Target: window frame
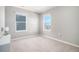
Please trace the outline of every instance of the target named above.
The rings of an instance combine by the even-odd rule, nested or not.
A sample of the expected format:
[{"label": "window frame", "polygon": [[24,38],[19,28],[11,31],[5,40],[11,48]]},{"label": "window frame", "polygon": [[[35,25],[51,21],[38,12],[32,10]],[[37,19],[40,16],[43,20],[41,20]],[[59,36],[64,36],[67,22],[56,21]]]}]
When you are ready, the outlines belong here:
[{"label": "window frame", "polygon": [[51,31],[52,27],[52,25],[50,29],[46,29],[45,26],[45,22],[44,18],[47,16],[50,16],[51,18],[51,26],[52,24],[52,16],[50,15],[43,15],[43,31]]},{"label": "window frame", "polygon": [[25,30],[17,30],[17,22],[15,18],[15,31],[18,32],[27,32],[27,17],[25,14],[21,13],[16,13],[16,15],[18,15],[25,16],[26,18],[26,26],[25,24],[26,28]]}]

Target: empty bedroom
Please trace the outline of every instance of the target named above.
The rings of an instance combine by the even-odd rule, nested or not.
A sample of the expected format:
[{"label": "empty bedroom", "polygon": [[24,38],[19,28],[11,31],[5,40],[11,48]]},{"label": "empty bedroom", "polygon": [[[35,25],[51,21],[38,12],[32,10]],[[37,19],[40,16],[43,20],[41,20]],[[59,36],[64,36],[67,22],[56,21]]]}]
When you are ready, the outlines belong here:
[{"label": "empty bedroom", "polygon": [[79,7],[77,6],[0,6],[0,52],[79,52]]}]

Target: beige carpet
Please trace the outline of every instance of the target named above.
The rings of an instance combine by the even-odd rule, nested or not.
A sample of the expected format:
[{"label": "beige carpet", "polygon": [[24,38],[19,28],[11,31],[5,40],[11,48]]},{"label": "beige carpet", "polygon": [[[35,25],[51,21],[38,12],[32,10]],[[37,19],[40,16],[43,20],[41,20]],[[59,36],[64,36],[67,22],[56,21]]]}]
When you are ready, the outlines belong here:
[{"label": "beige carpet", "polygon": [[79,50],[79,48],[68,45],[54,40],[42,37],[37,36],[35,37],[27,38],[23,38],[18,40],[12,41],[11,46],[11,51],[14,52],[78,52]]}]

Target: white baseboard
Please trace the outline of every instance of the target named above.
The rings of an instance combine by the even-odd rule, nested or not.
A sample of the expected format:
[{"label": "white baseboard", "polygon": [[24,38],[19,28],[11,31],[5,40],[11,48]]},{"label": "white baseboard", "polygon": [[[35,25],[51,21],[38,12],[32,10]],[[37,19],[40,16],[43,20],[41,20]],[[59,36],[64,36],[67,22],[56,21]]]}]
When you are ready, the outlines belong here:
[{"label": "white baseboard", "polygon": [[44,37],[55,40],[66,44],[79,48],[79,45],[68,42],[63,40],[58,40],[60,39],[54,38],[52,37],[47,35],[43,35]]}]

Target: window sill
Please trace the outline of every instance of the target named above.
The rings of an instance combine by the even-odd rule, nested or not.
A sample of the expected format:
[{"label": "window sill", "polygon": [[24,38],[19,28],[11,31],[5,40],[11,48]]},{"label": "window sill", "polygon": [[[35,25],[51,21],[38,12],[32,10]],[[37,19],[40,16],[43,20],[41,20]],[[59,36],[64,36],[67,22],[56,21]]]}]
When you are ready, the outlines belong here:
[{"label": "window sill", "polygon": [[18,32],[27,32],[27,30],[18,30],[20,31],[15,31]]}]

